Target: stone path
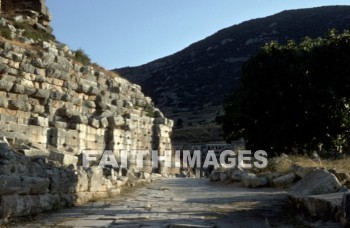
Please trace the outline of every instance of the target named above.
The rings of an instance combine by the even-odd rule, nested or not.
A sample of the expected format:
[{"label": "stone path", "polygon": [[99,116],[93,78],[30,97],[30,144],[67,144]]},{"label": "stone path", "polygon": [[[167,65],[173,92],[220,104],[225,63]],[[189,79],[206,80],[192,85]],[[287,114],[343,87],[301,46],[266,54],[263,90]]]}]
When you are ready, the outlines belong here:
[{"label": "stone path", "polygon": [[121,196],[115,199],[111,199],[77,208],[68,209],[55,213],[38,217],[38,220],[29,224],[21,224],[21,226],[34,227],[147,227],[231,227],[293,227],[286,225],[287,218],[283,211],[287,202],[287,198],[284,192],[280,192],[272,189],[251,189],[241,188],[239,184],[233,184],[211,183],[206,179],[184,179],[161,179],[156,181],[145,187],[128,192]]}]

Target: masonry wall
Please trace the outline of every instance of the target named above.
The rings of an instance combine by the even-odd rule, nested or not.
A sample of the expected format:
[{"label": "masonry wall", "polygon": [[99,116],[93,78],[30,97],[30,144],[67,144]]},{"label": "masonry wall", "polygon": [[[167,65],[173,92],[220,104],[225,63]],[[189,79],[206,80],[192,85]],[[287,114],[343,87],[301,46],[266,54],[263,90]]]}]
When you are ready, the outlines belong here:
[{"label": "masonry wall", "polygon": [[158,170],[151,167],[150,156],[144,158],[144,168],[136,168],[136,154],[130,151],[127,169],[102,168],[95,166],[88,168],[81,168],[81,151],[86,150],[95,150],[98,158],[105,149],[113,150],[120,165],[120,150],[146,150],[159,149],[161,156],[164,149],[171,149],[171,134],[173,121],[165,118],[161,112],[153,106],[152,100],[141,92],[141,88],[116,75],[107,75],[97,66],[84,66],[73,59],[74,55],[67,46],[53,42],[36,42],[30,45],[7,41],[0,41],[0,209],[0,225],[7,222],[9,218],[36,214],[47,211],[83,203],[93,200],[117,195],[123,186],[150,176],[155,172],[169,174],[175,171],[165,168],[161,163]]},{"label": "masonry wall", "polygon": [[[79,62],[72,51],[67,46],[56,41],[47,42],[25,37],[23,32],[13,26],[13,20],[32,25],[39,33],[50,32],[49,25],[51,18],[44,1],[14,0],[0,0],[0,4],[5,14],[2,18],[2,26],[10,32],[10,36],[0,37],[0,226],[14,217],[33,215],[47,211],[81,204],[99,199],[118,195],[122,187],[150,181],[155,176],[174,174],[178,170],[165,168],[162,162],[157,169],[151,166],[151,156],[144,157],[144,168],[136,167],[137,150],[158,150],[161,156],[166,149],[172,149],[170,139],[173,121],[164,117],[161,111],[154,107],[152,100],[141,92],[140,86],[133,84],[117,75],[103,69],[97,65],[84,65]],[[98,160],[105,150],[112,150],[120,166],[120,150],[129,150],[127,168],[101,168],[96,163],[89,168],[82,167],[82,154],[83,150],[93,150]],[[22,11],[23,15],[9,14],[12,9]]]},{"label": "masonry wall", "polygon": [[39,23],[47,27],[51,26],[50,25],[50,21],[52,20],[52,16],[46,4],[45,0],[0,0],[1,13],[7,16],[22,15],[26,15],[32,17],[34,16],[33,11],[34,11],[37,17]]},{"label": "masonry wall", "polygon": [[31,48],[22,47],[4,42],[0,42],[0,135],[4,135],[13,140],[19,139],[28,140],[45,148],[52,148],[68,156],[77,156],[84,150],[96,150],[113,149],[118,157],[119,150],[143,149],[147,150],[158,149],[171,149],[171,142],[170,137],[173,121],[166,119],[160,111],[154,108],[151,99],[144,96],[139,86],[130,83],[126,80],[118,76],[114,77],[107,76],[103,72],[94,70],[92,66],[83,66],[67,56],[72,55],[68,48],[64,45],[60,47],[53,43],[40,42],[41,47]]}]

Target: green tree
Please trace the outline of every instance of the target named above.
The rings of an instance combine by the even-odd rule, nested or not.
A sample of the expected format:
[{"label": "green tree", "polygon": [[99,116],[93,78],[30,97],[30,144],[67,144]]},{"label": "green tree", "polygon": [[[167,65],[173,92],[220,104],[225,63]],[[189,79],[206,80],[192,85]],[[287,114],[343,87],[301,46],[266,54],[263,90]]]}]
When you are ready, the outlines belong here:
[{"label": "green tree", "polygon": [[224,107],[225,115],[217,117],[217,121],[223,126],[224,135],[228,142],[242,137],[246,140],[246,145],[251,149],[263,149],[269,151],[271,155],[284,152],[289,153],[293,150],[303,153],[317,149],[321,146],[325,149],[345,147],[349,144],[349,134],[350,66],[350,33],[346,31],[340,35],[333,30],[324,38],[312,39],[306,38],[299,45],[291,41],[284,45],[272,42],[262,47],[259,53],[248,61],[244,66],[239,90],[233,93],[226,101]]}]

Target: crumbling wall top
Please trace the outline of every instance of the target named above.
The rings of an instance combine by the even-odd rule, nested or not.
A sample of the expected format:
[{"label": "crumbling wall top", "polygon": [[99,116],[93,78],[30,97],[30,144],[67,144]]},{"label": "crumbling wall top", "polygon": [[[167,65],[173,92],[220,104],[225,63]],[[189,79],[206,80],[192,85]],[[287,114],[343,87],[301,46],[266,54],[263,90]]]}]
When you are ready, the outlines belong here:
[{"label": "crumbling wall top", "polygon": [[27,11],[34,11],[38,13],[39,13],[39,18],[41,23],[46,26],[49,26],[49,22],[51,21],[52,17],[51,13],[50,13],[46,4],[45,0],[0,0],[1,12],[3,14],[7,15],[11,15],[20,14]]}]

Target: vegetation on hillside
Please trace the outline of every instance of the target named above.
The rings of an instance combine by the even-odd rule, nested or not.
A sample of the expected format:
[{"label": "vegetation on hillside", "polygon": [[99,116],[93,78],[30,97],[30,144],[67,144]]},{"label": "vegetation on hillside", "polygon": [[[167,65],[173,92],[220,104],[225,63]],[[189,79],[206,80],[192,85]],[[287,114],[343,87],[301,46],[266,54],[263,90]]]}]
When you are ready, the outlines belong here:
[{"label": "vegetation on hillside", "polygon": [[6,38],[4,39],[12,40],[11,31],[8,27],[4,26],[0,26],[0,33],[1,37]]},{"label": "vegetation on hillside", "polygon": [[45,31],[38,29],[34,28],[33,25],[30,24],[26,22],[16,22],[14,25],[16,29],[20,29],[24,31],[23,34],[24,37],[33,39],[34,40],[41,40],[46,41],[55,40],[55,36]]},{"label": "vegetation on hillside", "polygon": [[350,130],[350,35],[349,30],[339,35],[335,30],[331,30],[325,38],[312,39],[306,38],[299,44],[292,41],[285,45],[281,45],[276,42],[270,42],[263,47],[258,54],[251,58],[244,66],[239,91],[233,92],[224,105],[225,114],[217,118],[218,122],[223,126],[225,138],[230,141],[243,137],[246,141],[247,149],[264,149],[271,155],[282,153],[304,153],[319,149],[345,151],[349,150]]},{"label": "vegetation on hillside", "polygon": [[83,49],[79,49],[75,51],[75,60],[83,64],[83,65],[87,65],[91,64],[91,60],[89,56],[85,53]]}]

